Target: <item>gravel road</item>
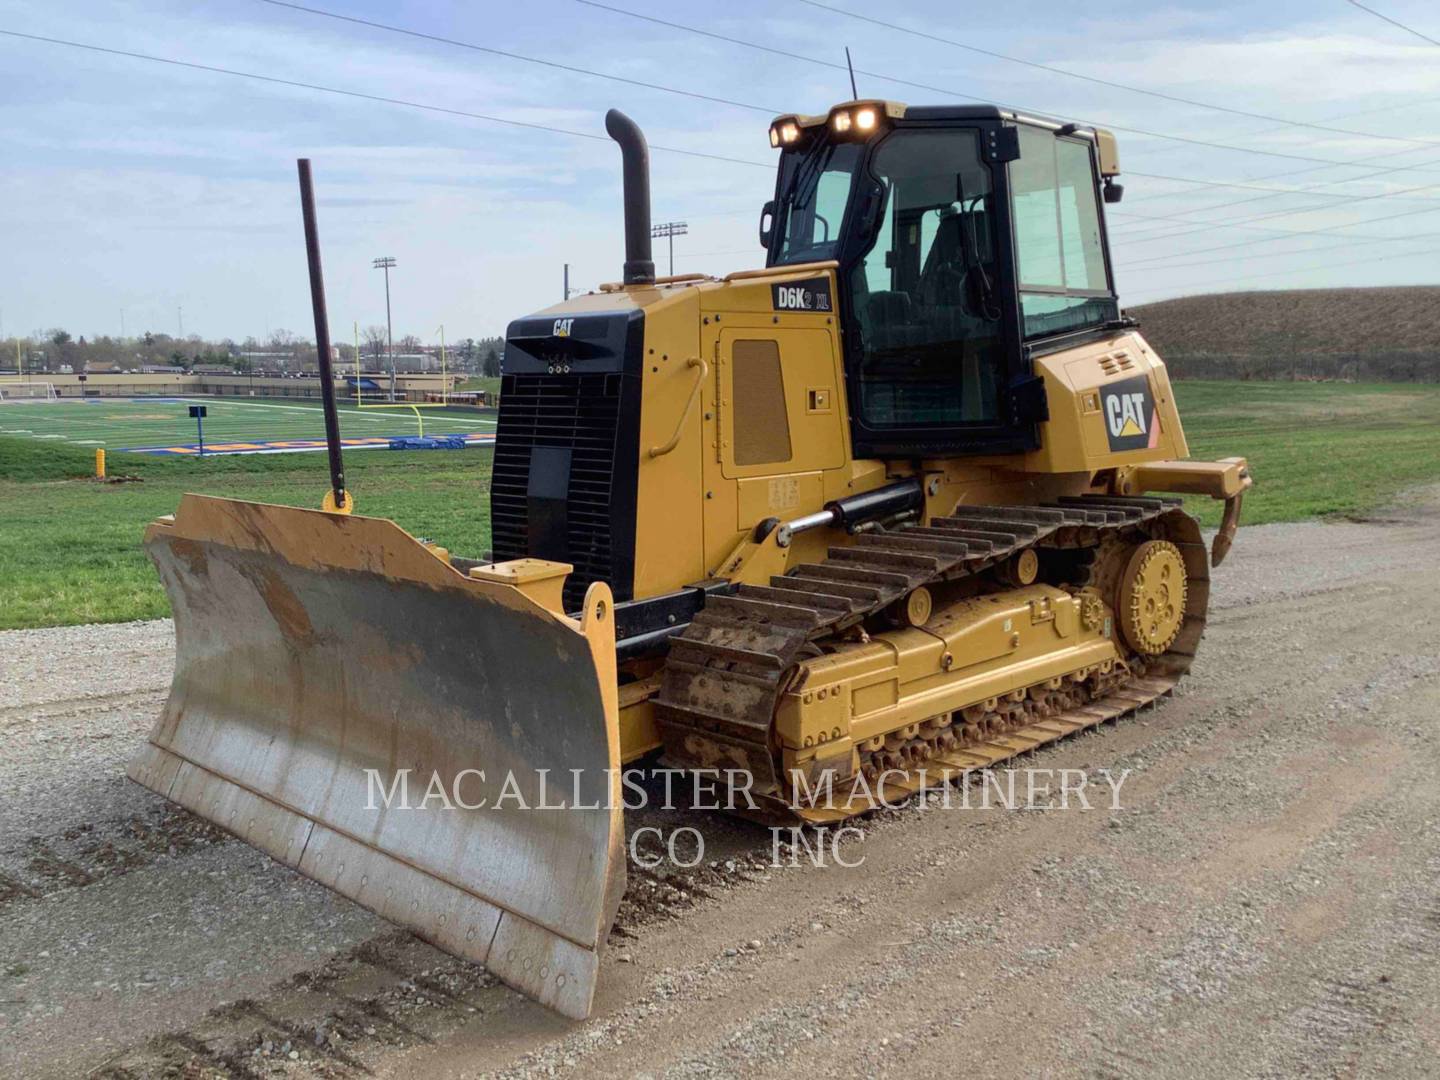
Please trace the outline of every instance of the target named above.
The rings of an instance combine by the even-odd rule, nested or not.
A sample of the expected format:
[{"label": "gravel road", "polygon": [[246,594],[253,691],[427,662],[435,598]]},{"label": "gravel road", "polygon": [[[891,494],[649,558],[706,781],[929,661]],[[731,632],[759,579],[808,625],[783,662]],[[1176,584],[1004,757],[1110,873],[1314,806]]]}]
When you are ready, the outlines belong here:
[{"label": "gravel road", "polygon": [[1221,1076],[1435,1076],[1440,1055],[1440,619],[1431,589],[1440,576],[1440,499],[1431,494],[1374,521],[1247,528],[1216,578],[1210,627],[1196,668],[1175,697],[1134,717],[1045,749],[1020,763],[1035,769],[1129,770],[1117,809],[1018,812],[912,805],[870,818],[839,852],[849,865],[771,867],[768,831],[712,814],[673,815],[662,827],[699,826],[708,860],[694,870],[633,874],[589,1023],[571,1024],[127,782],[122,769],[162,705],[172,660],[168,622],[0,633],[0,1076],[182,1076],[778,1075]]}]

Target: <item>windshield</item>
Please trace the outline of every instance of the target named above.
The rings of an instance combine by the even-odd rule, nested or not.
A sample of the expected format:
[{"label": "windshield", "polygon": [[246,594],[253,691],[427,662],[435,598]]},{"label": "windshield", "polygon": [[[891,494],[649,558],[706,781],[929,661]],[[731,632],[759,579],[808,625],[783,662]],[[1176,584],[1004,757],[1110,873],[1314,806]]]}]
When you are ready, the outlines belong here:
[{"label": "windshield", "polygon": [[842,225],[854,175],[863,147],[855,142],[833,143],[820,141],[807,151],[787,151],[781,164],[782,194],[778,208],[778,224],[781,230],[775,264],[790,264],[835,259],[840,245]]}]

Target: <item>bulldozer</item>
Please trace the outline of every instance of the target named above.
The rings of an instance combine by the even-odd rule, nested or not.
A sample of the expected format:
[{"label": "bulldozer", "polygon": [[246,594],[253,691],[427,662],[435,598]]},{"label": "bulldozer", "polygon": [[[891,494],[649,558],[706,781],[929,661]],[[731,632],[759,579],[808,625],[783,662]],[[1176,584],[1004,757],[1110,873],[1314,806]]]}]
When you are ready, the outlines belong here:
[{"label": "bulldozer", "polygon": [[[305,204],[331,454],[331,487],[316,510],[189,494],[144,536],[175,613],[176,667],[168,704],[129,772],[131,778],[571,1018],[590,1014],[602,949],[626,884],[623,772],[630,763],[745,777],[746,816],[824,827],[1130,713],[1168,694],[1192,664],[1205,624],[1211,570],[1230,549],[1251,477],[1244,458],[1192,462],[1166,367],[1117,300],[1104,215],[1122,194],[1116,139],[1108,131],[997,108],[852,100],[817,115],[781,115],[768,128],[778,158],[775,191],[759,217],[764,267],[725,275],[657,275],[652,257],[648,146],[637,124],[613,109],[605,122],[622,155],[625,255],[621,280],[510,323],[507,331],[490,493],[491,548],[465,557],[356,510],[341,465],[312,204]],[[1184,496],[1222,500],[1221,524],[1208,551]]]}]

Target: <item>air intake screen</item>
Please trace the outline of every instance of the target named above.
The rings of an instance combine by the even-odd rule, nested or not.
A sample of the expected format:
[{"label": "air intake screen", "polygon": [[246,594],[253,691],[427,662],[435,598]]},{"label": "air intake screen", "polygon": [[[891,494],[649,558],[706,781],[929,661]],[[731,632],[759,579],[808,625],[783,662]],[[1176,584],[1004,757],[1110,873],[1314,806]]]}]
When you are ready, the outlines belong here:
[{"label": "air intake screen", "polygon": [[[596,580],[608,581],[619,600],[630,598],[633,551],[615,552],[617,532],[624,543],[633,526],[633,505],[628,506],[615,487],[616,456],[624,380],[618,373],[506,375],[503,380],[491,496],[493,552],[496,562],[534,555],[572,563],[575,567],[564,588],[566,611],[580,610],[587,585]],[[532,480],[532,465],[537,461],[551,463],[559,461],[569,451],[562,514],[555,505],[558,493],[543,486],[561,473],[557,464],[548,467],[539,487]],[[629,524],[614,520],[629,515]]]}]

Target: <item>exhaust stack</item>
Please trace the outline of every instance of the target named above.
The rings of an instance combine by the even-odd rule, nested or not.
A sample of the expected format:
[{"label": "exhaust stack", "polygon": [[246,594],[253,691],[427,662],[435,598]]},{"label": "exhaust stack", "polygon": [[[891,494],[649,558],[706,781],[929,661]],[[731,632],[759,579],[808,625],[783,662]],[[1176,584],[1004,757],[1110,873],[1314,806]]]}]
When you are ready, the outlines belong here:
[{"label": "exhaust stack", "polygon": [[655,266],[652,258],[649,171],[649,153],[645,137],[634,121],[618,110],[612,109],[606,113],[606,131],[619,145],[622,153],[625,242],[624,285],[649,284],[655,282]]}]

